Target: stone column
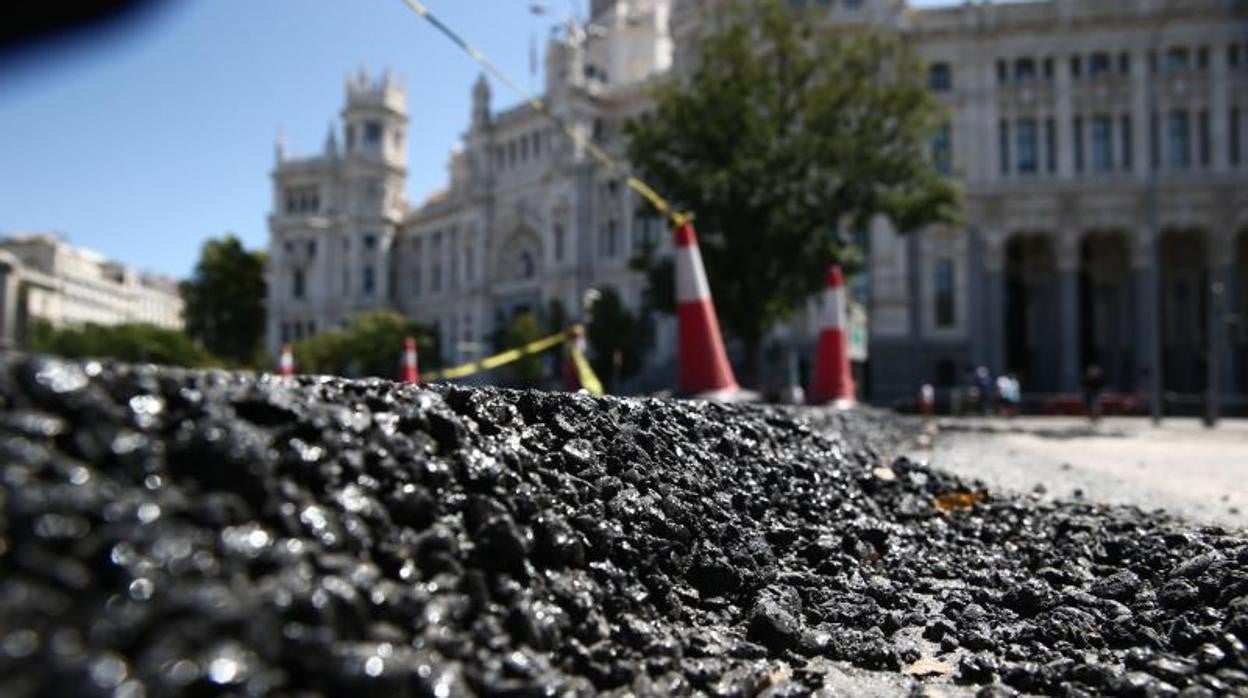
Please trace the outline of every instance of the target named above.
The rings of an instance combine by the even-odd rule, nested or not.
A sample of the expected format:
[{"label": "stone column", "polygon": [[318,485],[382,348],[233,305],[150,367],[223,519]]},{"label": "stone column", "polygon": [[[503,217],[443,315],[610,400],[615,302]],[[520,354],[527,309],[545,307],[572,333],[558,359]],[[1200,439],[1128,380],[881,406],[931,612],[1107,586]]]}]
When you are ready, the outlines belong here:
[{"label": "stone column", "polygon": [[1151,395],[1154,373],[1160,370],[1159,335],[1161,328],[1161,313],[1159,293],[1159,279],[1156,261],[1158,252],[1157,243],[1151,230],[1147,228],[1139,229],[1131,242],[1131,262],[1134,292],[1135,319],[1133,336],[1136,343],[1136,382],[1138,390],[1146,395]]},{"label": "stone column", "polygon": [[1227,319],[1233,304],[1232,295],[1235,291],[1234,261],[1234,235],[1229,232],[1230,228],[1224,228],[1222,232],[1211,234],[1209,240],[1209,269],[1208,300],[1207,345],[1210,349],[1210,357],[1217,369],[1209,371],[1218,397],[1216,410],[1219,414],[1227,401],[1227,396],[1235,391],[1236,366]]},{"label": "stone column", "polygon": [[1072,91],[1072,77],[1070,73],[1069,56],[1055,56],[1055,68],[1056,112],[1055,116],[1056,126],[1057,171],[1060,178],[1069,179],[1074,171]]},{"label": "stone column", "polygon": [[1132,53],[1131,70],[1131,98],[1133,165],[1133,171],[1137,179],[1147,179],[1152,166],[1150,154],[1150,116],[1148,108],[1148,93],[1150,76],[1148,74],[1148,55],[1146,51]]},{"label": "stone column", "polygon": [[996,376],[1005,370],[1005,351],[1004,310],[1006,277],[1005,268],[1005,249],[1006,239],[1000,234],[993,231],[984,233],[983,241],[982,322],[981,342],[984,346],[983,355],[987,366]]},{"label": "stone column", "polygon": [[1079,239],[1077,234],[1061,234],[1056,241],[1058,288],[1059,357],[1058,380],[1059,390],[1073,392],[1079,389],[1082,370],[1079,341],[1080,328],[1079,305]]},{"label": "stone column", "polygon": [[[1227,56],[1225,50],[1215,50],[1210,57],[1211,79],[1211,86],[1209,106],[1209,139],[1211,151],[1211,159],[1210,166],[1214,172],[1225,172],[1229,165],[1229,107],[1228,100],[1229,94]],[[1199,139],[1196,144],[1197,162],[1199,162]]]}]

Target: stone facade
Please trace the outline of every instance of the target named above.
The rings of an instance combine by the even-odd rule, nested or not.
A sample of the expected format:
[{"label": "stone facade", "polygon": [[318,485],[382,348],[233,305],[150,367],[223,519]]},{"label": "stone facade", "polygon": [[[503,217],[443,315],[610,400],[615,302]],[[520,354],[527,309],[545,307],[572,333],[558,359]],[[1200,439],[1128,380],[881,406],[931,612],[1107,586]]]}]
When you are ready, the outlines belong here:
[{"label": "stone facade", "polygon": [[58,327],[88,324],[147,323],[171,329],[183,328],[183,302],[174,279],[160,275],[144,273],[109,260],[90,250],[73,246],[56,234],[14,234],[0,241],[0,346],[22,345],[29,320],[40,319]]},{"label": "stone facade", "polygon": [[[1193,398],[1207,387],[1209,346],[1219,353],[1217,379],[1224,394],[1248,394],[1244,328],[1229,311],[1245,309],[1243,281],[1248,271],[1248,115],[1248,16],[1231,0],[1057,0],[996,5],[976,4],[907,14],[898,24],[929,65],[931,82],[953,114],[938,148],[967,188],[967,225],[960,231],[931,230],[906,238],[906,286],[919,320],[904,327],[875,324],[872,370],[877,396],[904,395],[925,379],[949,384],[974,364],[1019,374],[1028,393],[1074,393],[1088,364],[1102,365],[1112,390],[1145,391],[1160,364],[1165,391]],[[940,302],[952,295],[953,314],[938,318]]]},{"label": "stone facade", "polygon": [[[1228,393],[1247,393],[1248,223],[1248,23],[1235,0],[1053,0],[916,9],[899,0],[816,0],[830,26],[863,25],[899,33],[927,64],[931,87],[949,108],[949,123],[932,142],[932,157],[967,188],[966,224],[900,235],[882,218],[854,235],[869,246],[867,271],[850,288],[869,307],[871,334],[866,387],[874,400],[886,402],[912,395],[923,381],[952,386],[974,365],[1018,373],[1032,395],[1074,391],[1087,364],[1102,364],[1114,390],[1139,390],[1160,364],[1167,391],[1196,394],[1206,386],[1208,346],[1217,347],[1218,381]],[[525,106],[494,113],[487,84],[474,86],[473,112],[461,148],[451,155],[449,188],[417,207],[402,201],[405,110],[402,91],[391,82],[356,78],[350,85],[343,117],[347,146],[340,150],[332,132],[320,157],[289,160],[279,148],[271,247],[270,348],[343,322],[353,311],[392,307],[438,327],[449,361],[488,351],[490,338],[518,312],[546,308],[553,299],[574,315],[587,288],[611,286],[638,308],[643,280],[626,263],[635,245],[654,243],[662,255],[671,245],[660,221],[642,216],[620,173],[599,169],[546,119]],[[548,47],[544,99],[559,117],[610,150],[620,152],[619,124],[645,108],[644,87],[657,76],[686,72],[697,58],[697,35],[714,24],[717,0],[596,1],[590,33],[571,26]],[[775,332],[777,341],[803,351],[813,342],[815,312]],[[671,362],[672,321],[656,316],[657,345],[649,361],[655,371]],[[382,146],[353,142],[376,125]]]}]

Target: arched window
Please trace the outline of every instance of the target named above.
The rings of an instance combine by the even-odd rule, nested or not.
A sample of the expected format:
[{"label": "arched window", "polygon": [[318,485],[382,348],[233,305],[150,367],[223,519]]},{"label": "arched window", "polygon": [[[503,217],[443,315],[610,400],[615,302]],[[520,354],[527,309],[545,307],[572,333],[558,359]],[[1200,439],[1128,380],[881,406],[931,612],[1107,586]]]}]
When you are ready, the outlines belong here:
[{"label": "arched window", "polygon": [[527,250],[521,253],[521,278],[528,279],[535,277],[535,264],[532,254]]}]

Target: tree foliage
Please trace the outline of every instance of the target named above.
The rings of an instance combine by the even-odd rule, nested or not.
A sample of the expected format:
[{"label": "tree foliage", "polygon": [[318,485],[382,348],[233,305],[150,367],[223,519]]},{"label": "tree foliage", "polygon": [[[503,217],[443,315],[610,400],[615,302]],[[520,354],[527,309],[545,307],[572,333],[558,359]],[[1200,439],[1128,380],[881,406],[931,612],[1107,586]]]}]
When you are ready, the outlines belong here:
[{"label": "tree foliage", "polygon": [[594,304],[586,331],[591,363],[596,373],[610,391],[618,388],[614,383],[617,376],[615,368],[615,354],[619,353],[620,361],[618,377],[623,378],[633,375],[641,368],[643,356],[651,340],[646,323],[626,308],[621,297],[614,289],[607,288],[601,290],[599,298]]},{"label": "tree foliage", "polygon": [[[530,354],[509,365],[506,369],[507,381],[515,387],[531,388],[540,386],[546,376],[545,356],[537,354]],[[508,349],[521,347],[543,337],[542,327],[535,315],[529,311],[516,316],[505,335],[505,344]]]},{"label": "tree foliage", "polygon": [[43,320],[33,323],[30,348],[33,352],[53,354],[72,359],[110,359],[134,363],[147,363],[194,368],[220,365],[220,361],[182,332],[142,323],[111,325],[89,324],[77,327],[55,328]]},{"label": "tree foliage", "polygon": [[297,370],[301,373],[306,373],[358,377],[376,377],[394,379],[400,375],[401,358],[405,339],[410,336],[416,339],[420,367],[423,371],[441,366],[441,354],[435,333],[398,313],[387,311],[378,311],[358,315],[353,318],[345,331],[328,331],[294,344],[292,348]]},{"label": "tree foliage", "polygon": [[246,250],[238,238],[231,234],[219,239],[209,239],[202,246],[199,261],[191,278],[181,284],[180,290],[185,303],[186,332],[213,353],[241,365],[255,365],[261,358],[266,319],[265,310],[266,283],[264,274],[265,256],[263,252]]},{"label": "tree foliage", "polygon": [[[954,182],[938,173],[927,154],[930,138],[946,115],[926,88],[920,65],[896,39],[857,28],[851,33],[834,29],[781,0],[738,0],[716,18],[709,34],[700,39],[697,64],[687,80],[674,79],[656,87],[654,113],[626,125],[629,156],[646,180],[696,217],[702,254],[721,320],[728,330],[743,341],[753,365],[763,335],[822,287],[827,265],[842,258],[846,243],[830,232],[840,223],[863,227],[873,214],[887,215],[902,232],[957,218],[962,193]],[[672,306],[670,266],[640,260],[651,272],[653,303],[666,310]]]}]

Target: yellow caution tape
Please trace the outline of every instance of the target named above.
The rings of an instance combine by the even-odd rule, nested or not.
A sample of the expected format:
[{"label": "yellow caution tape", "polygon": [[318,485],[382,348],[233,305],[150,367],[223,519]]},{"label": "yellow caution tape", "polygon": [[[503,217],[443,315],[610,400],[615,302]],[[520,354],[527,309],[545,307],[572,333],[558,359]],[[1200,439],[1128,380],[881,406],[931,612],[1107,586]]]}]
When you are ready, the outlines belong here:
[{"label": "yellow caution tape", "polygon": [[583,389],[596,396],[601,396],[605,392],[603,387],[588,361],[576,342],[571,342],[570,347],[570,355],[578,375],[579,382]]},{"label": "yellow caution tape", "polygon": [[567,339],[567,334],[562,332],[473,362],[437,371],[427,372],[422,375],[422,380],[430,382],[463,378],[479,372],[491,370],[514,362],[526,356],[541,353],[561,344]]},{"label": "yellow caution tape", "polygon": [[[620,163],[570,124],[552,113],[541,99],[516,83],[491,60],[438,18],[419,0],[402,0],[406,5],[427,21],[481,66],[522,98],[527,104],[559,126],[564,133],[587,152],[594,159],[609,169],[619,167]],[[678,227],[691,219],[691,215],[675,210],[668,201],[634,174],[626,178],[626,185],[648,201],[653,207]]]}]

